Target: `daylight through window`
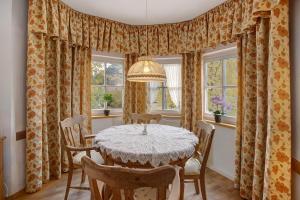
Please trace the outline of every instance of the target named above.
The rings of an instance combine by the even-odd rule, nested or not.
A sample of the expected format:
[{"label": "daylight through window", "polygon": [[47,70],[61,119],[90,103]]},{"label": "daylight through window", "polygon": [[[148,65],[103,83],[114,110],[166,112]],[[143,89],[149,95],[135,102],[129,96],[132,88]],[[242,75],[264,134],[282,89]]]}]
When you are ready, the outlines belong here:
[{"label": "daylight through window", "polygon": [[204,96],[205,116],[210,115],[217,110],[221,110],[224,114],[226,116],[230,118],[235,118],[237,110],[237,64],[236,51],[232,51],[217,53],[210,56],[204,57],[204,77],[205,81],[204,88]]},{"label": "daylight through window", "polygon": [[162,64],[164,68],[166,73],[167,79],[166,81],[162,83],[156,82],[150,82],[149,85],[149,100],[150,110],[153,111],[176,111],[176,112],[180,111],[181,103],[181,64],[177,63],[175,64]]},{"label": "daylight through window", "polygon": [[103,98],[105,94],[111,94],[112,98],[111,102],[108,102],[108,108],[113,109],[121,109],[123,104],[124,77],[123,72],[123,60],[119,59],[113,60],[115,59],[95,58],[93,56],[92,67],[92,85],[91,102],[91,106],[93,110],[98,109],[104,109],[104,98]]}]

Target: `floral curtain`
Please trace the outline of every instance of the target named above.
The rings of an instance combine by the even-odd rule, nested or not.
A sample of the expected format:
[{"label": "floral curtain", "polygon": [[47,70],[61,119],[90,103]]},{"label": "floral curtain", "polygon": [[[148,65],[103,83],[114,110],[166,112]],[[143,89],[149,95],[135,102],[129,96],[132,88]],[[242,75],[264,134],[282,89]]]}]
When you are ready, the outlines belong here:
[{"label": "floral curtain", "polygon": [[[241,38],[238,42],[239,56],[239,83],[236,150],[236,176],[235,183],[240,189],[241,196],[246,199],[291,199],[291,142],[290,138],[291,134],[290,115],[290,81],[289,63],[288,28],[288,1],[280,1],[278,5],[264,3],[258,4],[262,7],[255,6],[253,11],[256,22],[254,29],[250,30],[241,36]],[[260,12],[254,10],[260,8]]]},{"label": "floral curtain", "polygon": [[182,54],[182,95],[181,99],[182,103],[181,112],[181,123],[182,127],[195,132],[197,131],[197,122],[202,119],[202,77],[201,58],[202,56],[200,52],[196,52],[194,53],[190,53]]},{"label": "floral curtain", "polygon": [[[71,46],[66,42],[50,38],[42,34],[29,34],[28,43],[27,88],[27,104],[26,167],[26,192],[36,192],[41,188],[43,183],[47,182],[51,177],[58,178],[61,176],[62,163],[61,138],[59,130],[59,121],[64,119],[73,115],[82,114],[90,116],[90,89],[91,67],[91,53],[90,49],[75,46]],[[86,127],[91,128],[90,119]]]},{"label": "floral curtain", "polygon": [[[147,92],[146,83],[143,83],[131,82],[127,80],[125,82],[124,100],[123,117],[124,123],[130,123],[130,119],[129,117],[130,113],[145,113],[147,110]],[[126,54],[125,57],[125,68],[124,73],[125,71],[125,77],[127,77],[127,74],[129,69],[134,63],[138,61],[138,55],[136,54]]]},{"label": "floral curtain", "polygon": [[153,25],[146,26],[142,25],[131,25],[81,13],[71,8],[59,0],[30,0],[29,11],[30,17],[29,30],[33,32],[43,33],[50,36],[59,38],[62,40],[68,40],[72,44],[94,49],[101,51],[108,51],[126,54],[130,54],[135,53],[141,55],[171,55],[199,51],[204,48],[209,47],[213,47],[219,44],[230,42],[234,42],[238,36],[247,30],[256,23],[252,16],[268,12],[275,3],[273,0],[229,0],[207,12],[189,21],[171,24]]}]

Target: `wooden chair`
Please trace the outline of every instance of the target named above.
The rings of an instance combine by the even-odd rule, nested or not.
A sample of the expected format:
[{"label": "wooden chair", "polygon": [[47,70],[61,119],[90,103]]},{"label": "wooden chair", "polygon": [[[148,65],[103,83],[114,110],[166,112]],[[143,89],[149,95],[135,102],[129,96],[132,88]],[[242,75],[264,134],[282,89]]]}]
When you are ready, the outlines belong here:
[{"label": "wooden chair", "polygon": [[[105,200],[110,199],[115,200],[119,200],[123,199],[128,200],[147,200],[151,199],[166,200],[178,200],[180,195],[179,170],[182,168],[175,168],[171,166],[164,166],[152,169],[138,169],[124,168],[116,166],[112,166],[98,165],[85,155],[82,159],[83,167],[88,177],[91,190],[92,199],[99,200]],[[167,199],[167,189],[171,184],[171,190]]]},{"label": "wooden chair", "polygon": [[133,123],[139,123],[150,124],[152,120],[154,120],[158,125],[162,117],[160,114],[146,114],[148,113],[141,114],[133,113],[131,114],[130,115],[130,119],[132,122]]},{"label": "wooden chair", "polygon": [[215,130],[214,126],[210,124],[203,121],[198,122],[198,132],[195,134],[199,137],[199,142],[197,146],[196,145],[196,150],[194,156],[187,161],[185,165],[184,172],[184,177],[185,181],[188,180],[193,180],[194,182],[195,189],[197,194],[199,194],[199,182],[198,182],[200,179],[200,186],[202,198],[204,200],[206,200],[205,178],[205,174],[206,166],[214,134]]},{"label": "wooden chair", "polygon": [[[80,115],[72,118],[68,118],[60,122],[61,133],[63,146],[66,152],[68,160],[69,165],[68,178],[65,196],[64,200],[67,200],[70,188],[77,189],[83,189],[88,190],[88,187],[79,187],[71,186],[72,178],[73,174],[73,170],[78,168],[82,168],[81,162],[81,158],[87,155],[100,164],[105,163],[99,152],[94,151],[94,147],[88,146],[86,140],[90,139],[95,137],[95,135],[87,135],[87,131],[83,127],[83,123],[86,118],[85,116]],[[82,171],[81,183],[85,182],[85,174],[83,168]]]}]

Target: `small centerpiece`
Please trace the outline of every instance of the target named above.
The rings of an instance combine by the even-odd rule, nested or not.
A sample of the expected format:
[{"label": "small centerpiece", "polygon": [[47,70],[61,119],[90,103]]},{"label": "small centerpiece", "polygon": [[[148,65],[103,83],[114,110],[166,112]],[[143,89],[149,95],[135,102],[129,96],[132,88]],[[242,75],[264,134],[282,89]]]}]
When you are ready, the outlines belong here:
[{"label": "small centerpiece", "polygon": [[143,135],[147,135],[148,134],[147,129],[147,124],[142,124],[143,128],[142,136]]},{"label": "small centerpiece", "polygon": [[218,96],[214,96],[214,98],[213,96],[211,100],[212,102],[212,103],[216,105],[216,109],[217,110],[213,111],[215,120],[216,123],[220,123],[222,121],[222,117],[225,113],[224,110],[228,110],[227,111],[231,110],[231,104],[226,104],[225,100],[222,97]]},{"label": "small centerpiece", "polygon": [[110,112],[111,111],[107,108],[109,107],[113,100],[112,94],[108,93],[105,93],[103,97],[104,103],[104,114],[105,116],[109,116]]}]

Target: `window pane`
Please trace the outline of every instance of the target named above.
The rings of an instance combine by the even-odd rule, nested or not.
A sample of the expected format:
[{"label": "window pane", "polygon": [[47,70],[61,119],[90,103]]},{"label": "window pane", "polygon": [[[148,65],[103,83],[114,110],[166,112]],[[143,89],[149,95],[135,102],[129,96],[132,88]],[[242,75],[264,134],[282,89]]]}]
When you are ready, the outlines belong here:
[{"label": "window pane", "polygon": [[153,110],[162,110],[162,95],[163,97],[162,91],[162,87],[160,86],[158,87],[150,88],[150,109]]},{"label": "window pane", "polygon": [[92,109],[102,109],[104,106],[103,96],[104,94],[104,87],[100,86],[92,86],[91,97],[91,105]]},{"label": "window pane", "polygon": [[221,86],[222,82],[222,62],[219,60],[215,61],[211,61],[206,63],[206,82],[207,86]]},{"label": "window pane", "polygon": [[231,85],[236,86],[237,84],[237,59],[235,58],[229,58],[231,59],[226,59],[224,60],[225,68],[225,72],[226,78],[225,76],[226,80],[225,81],[226,85]]},{"label": "window pane", "polygon": [[123,85],[123,68],[122,64],[112,63],[107,63],[106,66],[106,85],[120,86]]},{"label": "window pane", "polygon": [[105,67],[103,66],[105,66],[103,62],[92,62],[92,85],[103,85],[104,83],[104,71]]},{"label": "window pane", "polygon": [[207,88],[206,94],[207,92],[206,97],[207,98],[206,105],[206,112],[213,112],[217,110],[222,110],[222,108],[221,107],[216,105],[212,103],[212,98],[218,96],[222,98],[222,89],[220,88],[209,88],[208,90]]},{"label": "window pane", "polygon": [[237,88],[226,88],[224,94],[225,92],[225,96],[226,108],[224,108],[225,115],[232,116],[236,116],[237,108]]},{"label": "window pane", "polygon": [[106,93],[112,94],[112,101],[108,107],[111,108],[122,108],[123,89],[123,87],[106,87]]}]

